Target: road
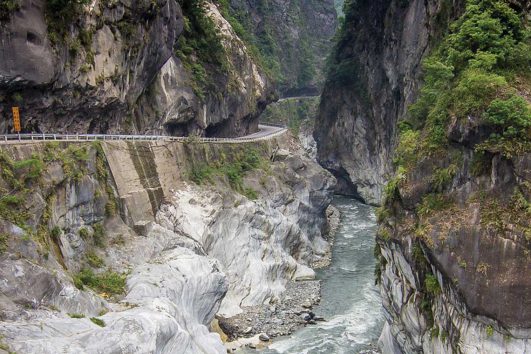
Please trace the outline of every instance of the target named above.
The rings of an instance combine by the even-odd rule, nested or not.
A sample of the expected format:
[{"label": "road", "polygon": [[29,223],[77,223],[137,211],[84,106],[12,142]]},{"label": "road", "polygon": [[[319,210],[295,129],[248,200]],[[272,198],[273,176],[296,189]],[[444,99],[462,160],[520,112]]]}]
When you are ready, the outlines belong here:
[{"label": "road", "polygon": [[43,141],[111,141],[115,140],[136,141],[181,141],[179,142],[193,141],[207,143],[247,143],[268,140],[286,133],[288,128],[281,126],[260,124],[258,132],[246,136],[234,138],[215,138],[193,137],[179,137],[155,135],[130,135],[108,134],[16,134],[0,135],[0,144],[12,144],[27,143]]},{"label": "road", "polygon": [[272,104],[277,103],[279,103],[287,101],[289,101],[293,100],[293,101],[297,100],[310,99],[315,99],[321,97],[319,96],[296,96],[292,97],[288,97],[282,98]]}]

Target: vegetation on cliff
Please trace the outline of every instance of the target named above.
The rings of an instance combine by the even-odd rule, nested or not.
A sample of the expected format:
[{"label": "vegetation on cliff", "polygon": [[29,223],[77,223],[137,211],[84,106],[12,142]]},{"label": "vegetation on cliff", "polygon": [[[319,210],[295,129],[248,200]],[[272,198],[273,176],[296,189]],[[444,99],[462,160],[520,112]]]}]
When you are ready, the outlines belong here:
[{"label": "vegetation on cliff", "polygon": [[531,109],[529,103],[523,95],[531,86],[529,71],[531,64],[531,33],[518,14],[503,1],[492,1],[474,0],[468,2],[465,13],[457,22],[452,25],[450,33],[439,47],[424,63],[425,83],[418,101],[410,109],[411,119],[402,125],[402,145],[408,141],[407,137],[412,131],[422,131],[420,153],[428,155],[446,147],[449,143],[445,133],[452,119],[463,120],[475,119],[478,125],[483,125],[492,132],[486,141],[478,147],[478,151],[500,152],[507,156],[524,152],[530,150]]},{"label": "vegetation on cliff", "polygon": [[[424,86],[416,103],[410,107],[409,118],[400,123],[400,137],[395,159],[398,172],[387,188],[388,202],[396,198],[396,188],[406,180],[406,175],[418,167],[421,162],[450,152],[452,157],[447,166],[433,170],[429,178],[434,193],[440,193],[452,180],[462,163],[461,151],[452,148],[452,141],[456,139],[451,132],[465,126],[479,136],[472,142],[475,153],[472,166],[473,174],[485,173],[493,155],[500,154],[507,159],[531,151],[531,106],[527,94],[531,88],[531,78],[528,71],[531,66],[531,32],[522,16],[503,1],[485,0],[468,0],[465,13],[450,27],[450,32],[438,47],[424,62]],[[421,209],[442,209],[426,200]],[[429,200],[437,200],[432,195]]]},{"label": "vegetation on cliff", "polygon": [[230,147],[221,151],[216,159],[209,158],[199,161],[192,160],[188,175],[189,179],[198,185],[215,182],[216,177],[226,181],[231,188],[250,199],[258,199],[257,191],[244,185],[244,177],[250,172],[254,170],[260,169],[267,173],[269,166],[267,155],[264,151],[262,146],[258,148],[246,147],[242,148],[236,147]]},{"label": "vegetation on cliff", "polygon": [[9,21],[11,14],[15,11],[19,9],[19,5],[17,0],[0,0],[0,23],[5,21]]},{"label": "vegetation on cliff", "polygon": [[204,98],[207,91],[213,91],[215,87],[213,80],[214,75],[219,74],[228,75],[229,65],[226,52],[222,44],[220,35],[212,19],[207,15],[204,0],[181,0],[179,2],[182,8],[184,17],[184,32],[179,38],[176,51],[177,55],[183,62],[186,67],[192,74],[194,79],[193,86],[195,92],[199,97]]},{"label": "vegetation on cliff", "polygon": [[[433,299],[450,284],[460,293],[472,313],[485,315],[506,325],[522,326],[527,320],[516,302],[525,274],[520,272],[522,264],[529,264],[529,251],[531,243],[531,187],[525,173],[531,150],[531,75],[531,34],[525,10],[502,0],[468,0],[461,16],[451,24],[440,42],[423,62],[424,84],[416,102],[409,107],[408,117],[399,123],[399,140],[394,159],[396,172],[385,188],[383,207],[378,210],[379,240],[383,244],[393,240],[400,243],[410,238],[413,245],[402,247],[425,287],[418,290],[425,303],[420,306],[434,335],[439,336],[439,327],[433,321]],[[445,326],[453,349],[457,349],[461,329]],[[492,337],[494,330],[506,334],[502,328],[490,325],[484,327],[488,337]],[[514,252],[508,257],[504,244],[509,239]],[[512,279],[500,292],[499,279]],[[437,268],[443,280],[432,273]]]},{"label": "vegetation on cliff", "polygon": [[276,104],[268,106],[261,117],[261,121],[267,123],[285,124],[296,137],[298,135],[302,126],[313,126],[319,105],[319,97],[305,97],[303,98],[287,99],[276,103]]},{"label": "vegetation on cliff", "polygon": [[[330,40],[334,33],[336,28],[335,12],[331,1],[307,1],[293,0],[274,3],[270,1],[254,1],[246,2],[235,0],[217,0],[224,17],[228,20],[239,37],[243,39],[253,56],[275,82],[282,92],[293,90],[303,90],[313,87],[322,80],[323,61],[320,59],[325,57],[330,47]],[[321,26],[319,34],[314,32],[315,26]]]}]

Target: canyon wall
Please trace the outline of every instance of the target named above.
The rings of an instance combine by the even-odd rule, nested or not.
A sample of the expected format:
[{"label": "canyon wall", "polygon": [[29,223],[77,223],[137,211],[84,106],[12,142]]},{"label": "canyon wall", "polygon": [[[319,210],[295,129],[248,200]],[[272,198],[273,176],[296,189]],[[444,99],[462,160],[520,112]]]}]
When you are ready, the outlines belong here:
[{"label": "canyon wall", "polygon": [[382,189],[392,172],[392,155],[396,139],[396,128],[398,120],[405,115],[408,105],[414,102],[418,92],[421,62],[431,47],[433,40],[443,32],[449,18],[455,16],[462,6],[463,1],[374,1],[362,0],[350,3],[345,14],[345,23],[338,35],[338,40],[331,59],[331,66],[322,96],[321,106],[314,133],[318,144],[318,159],[323,166],[333,172],[342,184],[341,192],[361,199],[370,204],[379,204],[382,196]]},{"label": "canyon wall", "polygon": [[[525,1],[459,1],[390,1],[353,1],[346,10],[346,21],[336,47],[335,64],[329,73],[314,134],[317,140],[319,161],[340,179],[340,192],[353,195],[371,204],[380,204],[376,278],[379,283],[387,322],[379,340],[383,353],[522,353],[530,350],[531,326],[528,302],[531,284],[527,275],[530,269],[530,154],[529,127],[531,123],[529,33],[529,4]],[[484,27],[487,21],[494,27]]]},{"label": "canyon wall", "polygon": [[276,80],[281,96],[315,96],[320,94],[324,81],[325,62],[333,44],[332,40],[338,27],[337,15],[333,0],[318,1],[312,0],[281,0],[265,1],[255,0],[249,1],[231,0],[229,12],[234,19],[240,22],[247,31],[246,35],[260,53],[265,66]]},{"label": "canyon wall", "polygon": [[151,1],[115,1],[67,2],[63,4],[41,0],[23,0],[0,21],[0,133],[12,132],[11,106],[20,106],[24,132],[150,133],[173,135],[197,134],[223,136],[243,135],[257,129],[257,118],[266,105],[274,98],[273,88],[268,77],[253,59],[246,46],[212,2],[163,0]]}]

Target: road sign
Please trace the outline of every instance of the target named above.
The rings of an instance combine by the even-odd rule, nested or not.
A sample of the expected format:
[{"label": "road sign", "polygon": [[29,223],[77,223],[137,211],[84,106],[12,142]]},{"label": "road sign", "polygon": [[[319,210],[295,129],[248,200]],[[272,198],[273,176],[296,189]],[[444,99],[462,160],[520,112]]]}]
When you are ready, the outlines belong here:
[{"label": "road sign", "polygon": [[13,117],[14,126],[14,130],[16,133],[20,133],[21,129],[20,116],[19,107],[12,107]]}]

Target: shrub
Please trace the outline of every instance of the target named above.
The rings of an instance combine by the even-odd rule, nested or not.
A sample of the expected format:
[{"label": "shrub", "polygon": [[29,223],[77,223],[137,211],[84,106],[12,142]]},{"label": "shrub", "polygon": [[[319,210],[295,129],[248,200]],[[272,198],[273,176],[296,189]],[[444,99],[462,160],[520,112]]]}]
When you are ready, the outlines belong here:
[{"label": "shrub", "polygon": [[58,242],[61,235],[62,233],[62,229],[57,226],[55,226],[51,231],[51,236],[53,241],[57,243]]},{"label": "shrub", "polygon": [[452,32],[447,39],[447,47],[446,51],[449,58],[456,67],[462,67],[467,65],[468,61],[476,57],[478,53],[490,53],[496,56],[496,61],[498,65],[503,65],[510,56],[511,51],[513,50],[516,42],[522,39],[524,29],[517,13],[509,7],[509,5],[502,1],[490,0],[468,0],[465,13],[452,27]]},{"label": "shrub", "polygon": [[424,196],[421,203],[417,208],[417,212],[419,216],[424,217],[431,215],[433,212],[443,210],[449,207],[451,204],[449,199],[441,194],[429,194]]},{"label": "shrub", "polygon": [[8,247],[8,243],[9,235],[5,233],[0,233],[0,255],[4,253],[7,249]]},{"label": "shrub", "polygon": [[17,171],[26,182],[36,179],[40,177],[44,168],[43,162],[38,156],[34,155],[32,158],[24,160],[14,162],[13,165],[14,170]]},{"label": "shrub", "polygon": [[211,167],[205,164],[199,164],[201,165],[196,165],[192,166],[191,170],[189,171],[188,176],[193,182],[199,185],[201,185],[207,181],[212,183],[212,177],[215,173],[215,170]]},{"label": "shrub", "polygon": [[89,319],[95,324],[101,327],[105,327],[106,325],[104,321],[100,319],[93,317]]},{"label": "shrub", "polygon": [[403,166],[407,169],[412,166],[417,162],[418,156],[418,151],[420,136],[420,131],[408,129],[400,133],[399,140],[399,144],[395,152],[395,158],[394,162],[399,166]]},{"label": "shrub", "polygon": [[81,227],[78,232],[80,237],[84,240],[88,240],[88,239],[90,235],[88,229],[84,227]]},{"label": "shrub", "polygon": [[[514,75],[527,77],[526,70],[531,64],[531,50],[529,39],[530,34],[520,17],[506,2],[498,0],[468,0],[464,14],[450,27],[450,32],[435,51],[423,62],[424,84],[416,103],[409,107],[409,122],[413,130],[421,130],[420,156],[440,151],[448,145],[446,134],[450,116],[460,119],[482,118],[498,132],[492,139],[479,145],[478,150],[487,150],[504,153],[507,157],[530,150],[529,132],[531,121],[530,109],[525,99],[514,94],[509,84],[514,82]],[[405,135],[405,142],[411,142],[412,136]]]},{"label": "shrub", "polygon": [[393,202],[396,200],[400,199],[400,185],[406,181],[405,169],[403,167],[399,167],[395,175],[387,184],[384,189],[384,204],[388,204]]},{"label": "shrub", "polygon": [[506,79],[499,75],[478,70],[470,69],[463,74],[453,92],[454,97],[453,102],[454,112],[460,117],[467,117],[467,115],[472,115],[479,116],[492,99],[503,92],[508,86]]},{"label": "shrub", "polygon": [[96,224],[94,224],[93,227],[94,231],[93,236],[94,245],[98,247],[103,248],[105,245],[106,237],[103,225],[100,223]]},{"label": "shrub", "polygon": [[250,200],[257,200],[258,198],[258,192],[255,190],[251,188],[243,188],[242,193],[242,194]]},{"label": "shrub", "polygon": [[55,41],[60,40],[65,38],[69,31],[70,26],[81,13],[85,5],[89,4],[92,0],[46,0],[46,18],[50,35],[50,40]]},{"label": "shrub", "polygon": [[437,326],[435,326],[431,329],[430,334],[430,339],[438,338],[439,336],[439,327]]},{"label": "shrub", "polygon": [[440,294],[441,290],[440,286],[437,279],[434,275],[430,274],[426,276],[425,281],[425,288],[428,293],[434,296]]},{"label": "shrub", "polygon": [[5,22],[9,21],[12,13],[20,9],[20,6],[17,0],[0,0],[0,22]]},{"label": "shrub", "polygon": [[72,318],[77,319],[85,318],[85,315],[84,314],[72,313],[68,313],[68,316]]},{"label": "shrub", "polygon": [[99,257],[94,251],[89,251],[86,256],[87,262],[91,267],[96,268],[100,268],[104,266],[105,264],[104,260]]},{"label": "shrub", "polygon": [[1,197],[0,202],[10,207],[16,207],[20,206],[23,202],[23,200],[20,196],[16,195],[6,195]]},{"label": "shrub", "polygon": [[231,187],[250,199],[256,199],[259,195],[253,190],[243,186],[243,177],[249,172],[263,166],[265,162],[259,151],[252,148],[248,148],[233,154],[233,161],[229,161],[224,157],[215,163],[206,164],[204,163],[197,165],[194,164],[188,173],[188,177],[195,183],[200,185],[206,182],[213,183],[213,176],[223,176],[227,178]]},{"label": "shrub", "polygon": [[[178,49],[176,53],[183,62],[184,66],[192,73],[194,79],[193,88],[198,97],[204,98],[204,92],[210,89],[212,79],[211,76],[216,73],[228,73],[229,65],[225,49],[222,44],[220,36],[213,21],[205,12],[205,0],[180,0],[179,2],[184,14],[184,31],[178,41]],[[212,69],[207,72],[206,67]]]},{"label": "shrub", "polygon": [[459,168],[454,164],[452,164],[448,167],[443,169],[437,169],[434,173],[431,178],[431,184],[435,191],[442,191],[452,180],[455,176]]},{"label": "shrub", "polygon": [[116,203],[114,199],[112,199],[107,202],[105,206],[105,214],[107,217],[111,217],[116,215],[117,213],[117,207]]},{"label": "shrub", "polygon": [[85,285],[96,291],[109,295],[116,295],[123,294],[125,290],[126,280],[126,275],[110,271],[99,274],[95,274],[91,269],[84,269],[74,276],[74,283],[78,288],[83,289]]},{"label": "shrub", "polygon": [[486,174],[490,172],[491,167],[491,163],[492,159],[486,152],[481,151],[479,152],[475,152],[472,158],[471,166],[470,171],[473,176],[478,177]]},{"label": "shrub", "polygon": [[391,216],[391,212],[390,211],[387,207],[383,206],[377,208],[375,213],[376,215],[376,219],[378,223],[379,224],[383,223]]},{"label": "shrub", "polygon": [[496,99],[491,102],[484,115],[485,120],[499,129],[499,135],[496,139],[529,139],[531,126],[531,110],[530,106],[524,98],[513,94],[506,99]]}]

